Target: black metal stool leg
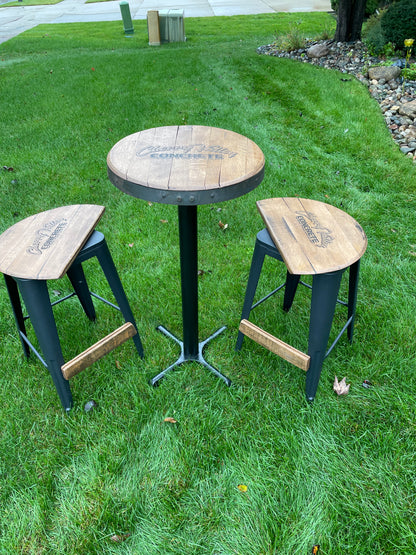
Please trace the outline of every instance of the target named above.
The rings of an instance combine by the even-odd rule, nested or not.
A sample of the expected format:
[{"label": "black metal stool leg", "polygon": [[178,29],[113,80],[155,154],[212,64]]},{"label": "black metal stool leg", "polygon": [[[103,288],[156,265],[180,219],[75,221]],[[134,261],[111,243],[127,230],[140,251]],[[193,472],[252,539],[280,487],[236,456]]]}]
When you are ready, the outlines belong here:
[{"label": "black metal stool leg", "polygon": [[84,272],[81,264],[75,263],[74,262],[67,272],[68,277],[83,308],[85,313],[90,320],[93,321],[96,319],[96,314],[95,310]]},{"label": "black metal stool leg", "polygon": [[310,366],[306,374],[306,396],[309,401],[313,401],[317,390],[330,333],[342,276],[344,270],[330,273],[314,275],[313,279],[310,322],[309,330],[308,353],[310,357]]},{"label": "black metal stool leg", "polygon": [[122,314],[126,322],[131,322],[136,329],[137,333],[132,338],[135,344],[138,353],[143,359],[144,353],[143,348],[137,326],[126,295],[105,239],[100,244],[95,253],[113,293]]},{"label": "black metal stool leg", "polygon": [[22,338],[22,334],[26,336],[25,320],[23,315],[21,303],[18,288],[16,283],[14,279],[10,276],[4,274],[5,281],[13,311],[15,319],[16,324],[19,332],[19,336],[23,349],[26,358],[29,357],[30,349],[27,344]]},{"label": "black metal stool leg", "polygon": [[287,312],[289,311],[293,303],[294,297],[300,280],[300,276],[298,275],[291,274],[287,272],[284,297],[283,306],[283,310]]},{"label": "black metal stool leg", "polygon": [[359,278],[360,260],[351,265],[349,269],[349,281],[348,304],[348,319],[352,318],[348,327],[347,332],[348,338],[351,343],[353,339],[354,326],[355,318],[358,287]]},{"label": "black metal stool leg", "polygon": [[22,298],[27,310],[46,363],[56,388],[62,404],[65,410],[68,411],[72,408],[72,397],[68,381],[64,379],[61,370],[64,361],[56,326],[47,286],[47,282],[42,280],[32,280],[16,279]]},{"label": "black metal stool leg", "polygon": [[[255,246],[252,258],[251,266],[248,279],[244,301],[241,318],[240,320],[249,318],[253,302],[265,257],[266,251],[262,246],[258,240],[256,240]],[[242,346],[244,335],[241,331],[239,331],[235,348],[235,350],[240,350]]]}]

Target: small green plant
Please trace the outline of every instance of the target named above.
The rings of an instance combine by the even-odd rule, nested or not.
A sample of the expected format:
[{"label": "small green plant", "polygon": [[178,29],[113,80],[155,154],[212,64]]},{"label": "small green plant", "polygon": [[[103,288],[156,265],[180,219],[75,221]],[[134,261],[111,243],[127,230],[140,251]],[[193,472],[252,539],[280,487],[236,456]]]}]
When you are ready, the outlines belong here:
[{"label": "small green plant", "polygon": [[326,27],[322,29],[322,30],[315,38],[315,40],[321,41],[322,40],[329,40],[333,38],[334,34],[334,28],[333,28],[326,26]]},{"label": "small green plant", "polygon": [[411,81],[416,81],[416,64],[410,64],[407,70],[407,79]]},{"label": "small green plant", "polygon": [[413,42],[414,44],[414,39],[406,39],[404,40],[404,44],[406,51],[406,58],[405,67],[403,71],[403,78],[402,91],[404,94],[404,89],[406,81],[406,79],[409,79],[408,70],[409,72],[409,62],[412,50]]},{"label": "small green plant", "polygon": [[290,29],[286,34],[277,36],[275,43],[277,47],[281,50],[289,52],[296,50],[302,49],[305,47],[307,40],[299,29],[300,22],[296,23],[298,24],[293,25]]}]

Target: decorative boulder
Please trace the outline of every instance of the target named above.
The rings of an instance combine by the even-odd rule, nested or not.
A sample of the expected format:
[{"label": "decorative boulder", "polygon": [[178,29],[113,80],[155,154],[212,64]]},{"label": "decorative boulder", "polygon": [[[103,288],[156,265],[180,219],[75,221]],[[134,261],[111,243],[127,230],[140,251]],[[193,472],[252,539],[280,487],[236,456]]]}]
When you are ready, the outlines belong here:
[{"label": "decorative boulder", "polygon": [[416,117],[416,100],[414,100],[404,104],[400,104],[399,113],[402,115],[410,117],[411,119],[415,119]]},{"label": "decorative boulder", "polygon": [[325,44],[315,44],[310,47],[307,51],[307,56],[310,58],[318,58],[326,56],[329,52],[329,47]]},{"label": "decorative boulder", "polygon": [[378,81],[383,79],[387,82],[393,79],[395,79],[400,75],[401,71],[400,67],[394,66],[377,66],[369,68],[368,73],[370,79],[374,79]]}]

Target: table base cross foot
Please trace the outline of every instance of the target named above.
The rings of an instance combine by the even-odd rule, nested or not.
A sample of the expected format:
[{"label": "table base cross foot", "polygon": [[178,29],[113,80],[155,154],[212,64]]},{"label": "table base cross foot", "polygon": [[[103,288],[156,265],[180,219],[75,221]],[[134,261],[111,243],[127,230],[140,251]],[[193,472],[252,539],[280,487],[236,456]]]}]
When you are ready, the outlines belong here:
[{"label": "table base cross foot", "polygon": [[203,355],[203,351],[207,343],[222,333],[226,329],[226,325],[220,328],[205,340],[198,343],[198,353],[195,357],[185,353],[184,342],[180,340],[165,328],[161,325],[156,328],[165,335],[174,340],[181,348],[181,353],[177,360],[149,381],[150,385],[157,386],[159,381],[171,370],[188,361],[194,361],[203,365],[216,376],[224,381],[227,386],[231,386],[232,383],[230,379],[221,373],[221,372],[206,361]]}]

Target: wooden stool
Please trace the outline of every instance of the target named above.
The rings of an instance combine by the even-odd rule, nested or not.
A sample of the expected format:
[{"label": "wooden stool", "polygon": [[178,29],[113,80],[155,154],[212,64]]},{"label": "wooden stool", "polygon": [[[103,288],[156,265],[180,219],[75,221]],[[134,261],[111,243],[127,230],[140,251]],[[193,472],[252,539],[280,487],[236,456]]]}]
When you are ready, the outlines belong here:
[{"label": "wooden stool", "polygon": [[[306,396],[309,401],[313,401],[317,390],[324,358],[329,354],[344,332],[348,329],[348,338],[352,342],[356,305],[360,260],[367,247],[367,238],[362,228],[354,219],[344,212],[330,205],[312,200],[297,198],[273,198],[256,202],[257,206],[266,226],[257,236],[244,302],[236,346],[236,350],[240,349],[245,335],[293,364],[306,371]],[[304,353],[287,344],[248,321],[251,310],[285,286],[283,308],[286,312],[291,308],[298,284],[308,285],[300,280],[300,275],[313,275],[308,347],[308,354]],[[287,269],[286,282],[252,305],[264,260],[267,255],[284,262]],[[326,351],[335,310],[337,302],[348,306],[348,317],[345,325],[327,352]],[[349,267],[349,283],[348,304],[337,299],[343,271]]]},{"label": "wooden stool", "polygon": [[[93,205],[74,205],[53,209],[27,218],[13,225],[0,236],[0,270],[4,275],[17,326],[25,355],[29,356],[31,349],[49,370],[64,409],[68,411],[72,406],[72,397],[68,380],[132,336],[139,355],[143,357],[143,348],[129,304],[103,234],[93,230],[106,208]],[[96,316],[91,295],[121,311],[126,323],[103,339],[70,361],[65,364],[54,318],[52,306],[71,297],[76,294],[88,318],[94,321]],[[95,256],[98,260],[116,300],[117,306],[89,291],[82,266],[83,261]],[[69,277],[75,292],[51,304],[46,280],[58,279],[65,275]],[[30,319],[44,358],[37,351],[26,336],[25,319]],[[24,318],[19,291],[29,316]]]}]

